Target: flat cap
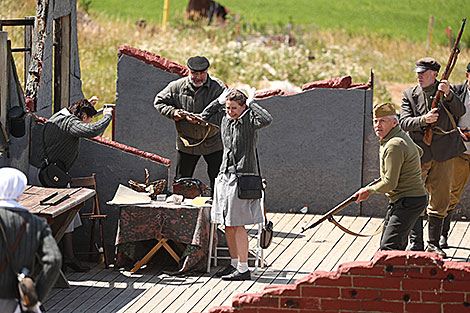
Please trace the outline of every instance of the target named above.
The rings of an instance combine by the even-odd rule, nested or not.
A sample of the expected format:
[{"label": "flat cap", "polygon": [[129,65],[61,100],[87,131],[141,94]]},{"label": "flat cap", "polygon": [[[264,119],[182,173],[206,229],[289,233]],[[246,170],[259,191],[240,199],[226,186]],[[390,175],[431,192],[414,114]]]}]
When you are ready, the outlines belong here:
[{"label": "flat cap", "polygon": [[188,68],[193,71],[200,72],[205,71],[210,65],[208,59],[202,56],[195,56],[188,59],[187,64]]},{"label": "flat cap", "polygon": [[396,115],[397,115],[397,113],[395,107],[392,103],[386,102],[387,103],[378,104],[374,106],[373,111],[373,118],[380,118],[385,116]]},{"label": "flat cap", "polygon": [[425,57],[416,61],[416,66],[414,70],[414,72],[420,73],[424,72],[428,70],[437,71],[439,71],[441,66],[436,60],[430,57]]}]

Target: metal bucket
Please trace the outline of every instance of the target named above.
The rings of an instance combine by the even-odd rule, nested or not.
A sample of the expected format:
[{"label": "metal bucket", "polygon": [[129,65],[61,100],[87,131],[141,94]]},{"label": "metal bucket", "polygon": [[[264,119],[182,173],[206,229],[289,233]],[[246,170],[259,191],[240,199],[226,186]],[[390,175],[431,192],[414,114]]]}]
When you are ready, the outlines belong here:
[{"label": "metal bucket", "polygon": [[11,108],[8,112],[7,116],[9,124],[9,130],[11,135],[18,138],[24,136],[25,134],[25,113],[21,107],[17,106]]}]

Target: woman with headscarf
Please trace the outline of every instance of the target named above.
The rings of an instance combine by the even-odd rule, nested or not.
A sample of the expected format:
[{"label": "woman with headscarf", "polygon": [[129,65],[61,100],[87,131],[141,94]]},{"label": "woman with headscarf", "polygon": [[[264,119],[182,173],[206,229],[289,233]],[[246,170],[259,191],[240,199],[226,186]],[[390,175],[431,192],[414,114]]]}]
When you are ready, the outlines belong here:
[{"label": "woman with headscarf", "polygon": [[[7,253],[7,247],[3,235],[0,234],[0,313],[20,312],[18,304],[18,285],[16,274],[26,268],[36,283],[36,289],[39,301],[43,302],[57,279],[61,265],[61,253],[45,219],[36,216],[17,203],[27,184],[27,178],[21,171],[8,167],[0,168],[0,222],[5,232],[12,257],[12,263],[8,262]],[[39,303],[33,308],[33,312],[40,312]],[[23,223],[26,227],[22,233]],[[18,239],[17,247],[13,246]]]}]

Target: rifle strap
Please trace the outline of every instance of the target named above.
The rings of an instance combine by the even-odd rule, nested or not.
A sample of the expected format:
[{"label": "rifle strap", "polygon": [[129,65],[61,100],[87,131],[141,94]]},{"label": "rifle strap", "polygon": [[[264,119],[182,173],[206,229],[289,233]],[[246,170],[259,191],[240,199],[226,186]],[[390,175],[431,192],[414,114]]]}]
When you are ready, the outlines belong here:
[{"label": "rifle strap", "polygon": [[441,105],[444,109],[446,112],[453,127],[453,129],[449,131],[445,131],[445,130],[438,126],[434,126],[433,128],[433,132],[437,134],[444,135],[446,135],[454,132],[457,131],[457,125],[455,121],[455,120],[450,112],[442,102]]},{"label": "rifle strap", "polygon": [[207,130],[202,140],[194,144],[190,144],[188,140],[181,135],[181,131],[179,126],[177,122],[176,124],[176,128],[178,133],[178,136],[183,143],[185,147],[194,147],[199,145],[203,143],[204,141],[208,136],[210,131],[211,131],[212,126],[208,125],[207,126]]},{"label": "rifle strap", "polygon": [[380,228],[376,230],[373,234],[365,234],[357,233],[348,229],[335,220],[333,216],[331,216],[328,218],[328,222],[329,221],[339,228],[344,232],[351,235],[358,237],[371,237],[376,235],[382,232],[383,228],[383,222]]}]

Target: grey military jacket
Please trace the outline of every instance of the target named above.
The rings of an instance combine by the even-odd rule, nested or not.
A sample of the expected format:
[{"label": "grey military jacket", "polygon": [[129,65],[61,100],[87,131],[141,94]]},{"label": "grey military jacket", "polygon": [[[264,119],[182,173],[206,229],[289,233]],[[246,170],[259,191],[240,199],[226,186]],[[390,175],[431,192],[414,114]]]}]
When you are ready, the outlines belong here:
[{"label": "grey military jacket", "polygon": [[[434,132],[432,139],[431,146],[427,146],[423,141],[425,129],[422,125],[422,116],[426,114],[429,110],[426,106],[425,96],[422,88],[418,85],[405,90],[402,96],[402,100],[400,118],[400,125],[403,130],[408,131],[410,136],[416,144],[422,148],[424,153],[421,160],[425,163],[434,159],[439,162],[445,161],[454,158],[466,150],[458,131],[455,131],[449,134],[441,134]],[[455,120],[459,117],[465,114],[465,107],[458,97],[451,91],[449,95],[443,99],[442,103],[449,111],[453,115]],[[439,117],[435,125],[446,131],[452,130],[453,126],[449,117],[444,108],[438,108]],[[437,92],[437,81],[435,87]]]},{"label": "grey military jacket", "polygon": [[[208,74],[206,82],[196,90],[190,82],[189,77],[184,77],[170,83],[160,92],[156,96],[154,102],[154,106],[161,114],[170,119],[173,119],[173,115],[176,110],[181,109],[195,113],[201,113],[215,98],[216,100],[226,87],[220,80],[211,78]],[[186,119],[174,122],[178,132],[176,140],[176,149],[182,152],[195,155],[205,155],[222,150],[222,143],[220,138],[219,129],[212,127],[209,131],[207,126],[189,123]],[[186,147],[180,137],[184,138],[191,144],[196,144],[206,137],[202,143],[193,147]]]},{"label": "grey military jacket", "polygon": [[272,121],[272,117],[269,112],[254,102],[248,105],[244,115],[234,121],[226,114],[224,106],[218,103],[217,99],[205,109],[201,115],[204,120],[220,126],[221,135],[223,144],[223,157],[220,172],[245,173],[258,173],[256,157],[257,130],[269,126]]}]

